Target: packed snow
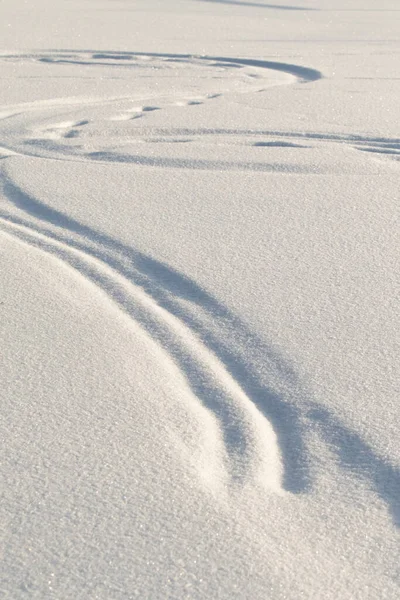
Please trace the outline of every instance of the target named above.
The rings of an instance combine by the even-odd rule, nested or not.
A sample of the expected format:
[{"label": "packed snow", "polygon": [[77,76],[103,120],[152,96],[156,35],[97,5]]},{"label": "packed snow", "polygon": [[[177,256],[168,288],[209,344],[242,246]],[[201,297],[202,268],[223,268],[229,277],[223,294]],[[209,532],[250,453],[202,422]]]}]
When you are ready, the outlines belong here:
[{"label": "packed snow", "polygon": [[0,596],[14,600],[240,599],[259,600],[397,600],[400,596],[399,268],[400,132],[400,8],[398,0],[301,0],[295,4],[224,0],[0,0],[0,377],[2,460]]}]

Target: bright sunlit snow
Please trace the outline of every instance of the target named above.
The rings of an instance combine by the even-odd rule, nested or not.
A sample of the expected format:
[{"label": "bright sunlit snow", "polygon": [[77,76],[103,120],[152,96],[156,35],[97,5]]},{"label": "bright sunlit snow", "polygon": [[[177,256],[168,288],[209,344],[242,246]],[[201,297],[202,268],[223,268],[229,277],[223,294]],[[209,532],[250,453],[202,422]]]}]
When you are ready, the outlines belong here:
[{"label": "bright sunlit snow", "polygon": [[64,600],[194,599],[219,600],[397,600],[400,596],[399,566],[400,486],[399,383],[400,17],[399,0],[299,0],[295,4],[224,0],[0,0],[0,373],[2,473],[0,597],[9,599]]}]

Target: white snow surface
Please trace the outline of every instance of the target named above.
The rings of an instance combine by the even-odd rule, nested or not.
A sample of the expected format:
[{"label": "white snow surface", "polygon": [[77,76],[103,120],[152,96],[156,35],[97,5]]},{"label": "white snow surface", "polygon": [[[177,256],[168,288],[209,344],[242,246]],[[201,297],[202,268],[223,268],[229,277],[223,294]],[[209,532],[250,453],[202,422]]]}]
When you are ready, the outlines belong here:
[{"label": "white snow surface", "polygon": [[399,395],[400,6],[398,0],[138,0],[0,0],[0,385],[1,415],[0,596],[5,599],[106,600],[148,599],[353,600],[399,599],[400,464]]}]

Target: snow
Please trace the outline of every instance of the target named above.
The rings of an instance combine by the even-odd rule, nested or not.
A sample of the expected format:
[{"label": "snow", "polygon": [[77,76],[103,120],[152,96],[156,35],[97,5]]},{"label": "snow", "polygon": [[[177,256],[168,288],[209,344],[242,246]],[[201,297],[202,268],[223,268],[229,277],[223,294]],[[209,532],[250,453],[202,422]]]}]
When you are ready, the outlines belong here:
[{"label": "snow", "polygon": [[395,0],[301,0],[294,4],[223,0],[37,0],[2,0],[0,7],[0,298],[2,486],[0,595],[5,598],[124,600],[128,598],[255,599],[398,599],[399,593],[400,455],[398,390],[399,322],[399,52],[400,10]]}]

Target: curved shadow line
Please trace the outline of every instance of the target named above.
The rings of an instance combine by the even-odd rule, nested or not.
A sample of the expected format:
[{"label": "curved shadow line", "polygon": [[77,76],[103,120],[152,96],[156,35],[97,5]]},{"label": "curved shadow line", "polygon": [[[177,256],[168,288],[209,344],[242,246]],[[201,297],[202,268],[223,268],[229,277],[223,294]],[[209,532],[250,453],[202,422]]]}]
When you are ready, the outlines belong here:
[{"label": "curved shadow line", "polygon": [[[119,253],[124,262],[111,256],[102,256],[102,260],[120,272],[123,276],[139,285],[162,307],[178,318],[198,335],[214,353],[224,365],[229,374],[238,381],[243,390],[270,423],[275,431],[282,455],[284,469],[283,486],[288,492],[299,493],[307,491],[312,486],[306,449],[302,434],[301,419],[299,409],[280,393],[264,385],[240,355],[231,350],[236,345],[230,337],[224,339],[215,332],[188,308],[178,304],[179,298],[200,307],[212,321],[213,325],[219,322],[228,327],[244,345],[244,356],[252,346],[262,352],[267,366],[275,372],[274,377],[282,380],[294,390],[299,385],[293,371],[273,349],[266,345],[264,341],[254,335],[242,321],[192,280],[158,261],[82,224],[60,212],[49,207],[24,192],[10,181],[5,180],[4,191],[10,202],[23,211],[44,222],[79,235],[95,243],[100,243],[103,247]],[[126,258],[132,266],[126,266]]]},{"label": "curved shadow line", "polygon": [[243,162],[233,162],[217,160],[175,158],[138,155],[127,155],[103,151],[97,151],[85,155],[87,158],[101,162],[110,162],[136,164],[142,166],[147,166],[165,168],[190,169],[197,170],[212,170],[225,171],[229,170],[292,174],[319,174],[316,171],[306,167],[291,163],[286,164],[254,162],[253,163]]},{"label": "curved shadow line", "polygon": [[[267,61],[258,59],[242,58],[187,54],[143,52],[98,51],[92,50],[82,50],[55,49],[51,50],[44,50],[41,52],[68,53],[79,56],[85,53],[91,53],[93,58],[97,57],[106,58],[113,60],[127,61],[131,58],[143,56],[188,62],[193,60],[206,61],[216,61],[218,64],[223,63],[234,66],[247,66],[273,70],[286,73],[296,77],[299,81],[304,83],[316,81],[323,78],[322,73],[315,69],[290,63],[285,63],[274,61]],[[74,64],[82,64],[96,66],[96,64],[89,60],[75,60],[72,58],[63,58],[55,59],[50,56],[38,59],[43,62],[52,62]],[[100,63],[104,66],[106,64],[111,65],[108,63]],[[126,63],[124,67],[130,67]]]},{"label": "curved shadow line", "polygon": [[[151,301],[153,297],[146,292],[145,298],[138,296],[125,286],[131,282],[124,277],[121,270],[112,266],[112,261],[105,261],[103,254],[75,240],[66,242],[63,235],[50,234],[45,228],[33,228],[27,220],[0,213],[0,230],[4,224],[11,226],[11,233],[6,227],[5,232],[27,244],[55,257],[64,264],[68,265],[87,281],[91,282],[100,290],[126,315],[143,329],[172,359],[185,379],[186,383],[197,400],[211,412],[219,425],[227,455],[222,460],[233,484],[244,485],[247,479],[252,476],[262,483],[271,483],[271,474],[276,487],[276,472],[271,471],[272,462],[276,468],[280,461],[277,452],[270,448],[257,457],[260,450],[256,430],[246,426],[246,414],[253,401],[248,397],[244,398],[243,391],[234,378],[226,377],[230,373],[225,369],[219,369],[219,362],[203,340],[194,340],[187,336],[188,328],[182,330],[181,326],[184,321],[166,310],[167,314],[174,317],[174,321],[160,317],[158,304],[155,312]],[[153,290],[151,285],[146,277],[131,275],[136,288]],[[254,466],[267,455],[269,459],[268,471],[254,471]],[[270,430],[264,440],[270,440]],[[216,367],[219,376],[214,376]]]},{"label": "curved shadow line", "polygon": [[356,147],[357,150],[370,153],[391,155],[390,156],[393,158],[397,158],[396,157],[400,158],[400,151],[396,149],[385,149],[381,147],[371,148],[366,148]]},{"label": "curved shadow line", "polygon": [[218,3],[231,5],[235,5],[247,7],[252,7],[270,9],[276,10],[295,11],[315,11],[320,9],[313,8],[285,5],[265,4],[258,2],[247,2],[239,0],[200,0],[200,1],[212,3]]},{"label": "curved shadow line", "polygon": [[[272,425],[276,433],[283,458],[284,472],[283,488],[292,493],[303,493],[309,490],[312,484],[310,457],[307,452],[305,439],[308,428],[316,429],[320,436],[336,455],[342,468],[350,471],[352,475],[364,479],[387,505],[396,526],[400,526],[400,469],[376,453],[372,447],[346,425],[331,411],[306,397],[301,385],[291,366],[257,335],[253,333],[243,321],[192,280],[168,266],[77,221],[31,197],[10,181],[5,180],[4,190],[9,201],[19,209],[44,222],[79,235],[110,250],[117,251],[121,258],[128,259],[132,267],[114,257],[102,256],[102,260],[139,285],[160,305],[187,325],[204,341]],[[253,348],[261,351],[273,380],[277,378],[298,395],[295,399],[264,384],[248,364],[244,355],[251,353]],[[229,335],[219,335],[188,308],[183,308],[176,300],[182,299],[202,309],[214,324],[221,324],[221,332],[225,327],[229,329]],[[145,279],[137,281],[137,272]]]},{"label": "curved shadow line", "polygon": [[[178,128],[166,129],[155,127],[151,127],[152,131],[158,135],[192,136],[201,135],[221,135],[244,136],[257,136],[291,138],[305,140],[328,141],[347,143],[352,143],[381,146],[391,148],[400,149],[400,138],[374,137],[369,137],[356,134],[341,134],[319,133],[303,131],[296,132],[273,130],[235,129],[213,128],[200,128],[196,129],[186,128]],[[146,128],[138,128],[138,131],[146,131]]]}]

